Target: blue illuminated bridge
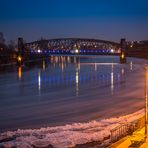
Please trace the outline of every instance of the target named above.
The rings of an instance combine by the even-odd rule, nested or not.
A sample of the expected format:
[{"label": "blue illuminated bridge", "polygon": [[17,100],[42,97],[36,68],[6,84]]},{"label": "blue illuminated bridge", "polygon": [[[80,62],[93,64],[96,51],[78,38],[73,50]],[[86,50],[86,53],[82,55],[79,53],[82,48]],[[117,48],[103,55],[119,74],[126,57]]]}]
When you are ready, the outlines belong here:
[{"label": "blue illuminated bridge", "polygon": [[116,54],[120,53],[120,44],[115,42],[102,40],[96,39],[92,39],[74,38],[61,38],[57,39],[51,39],[47,40],[41,39],[43,40],[35,41],[30,43],[26,43],[25,46],[25,50],[33,54],[71,54]]}]

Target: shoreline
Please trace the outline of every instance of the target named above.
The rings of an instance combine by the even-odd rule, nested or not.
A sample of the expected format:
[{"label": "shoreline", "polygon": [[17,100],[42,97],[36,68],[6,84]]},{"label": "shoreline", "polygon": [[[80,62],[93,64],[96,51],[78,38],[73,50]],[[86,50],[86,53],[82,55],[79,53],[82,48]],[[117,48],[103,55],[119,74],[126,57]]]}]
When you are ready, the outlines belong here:
[{"label": "shoreline", "polygon": [[[25,61],[25,63],[30,62],[44,60],[49,58],[47,57],[54,56],[63,56],[67,57],[65,56],[76,57],[74,56],[79,57],[85,57],[89,56],[87,57],[91,56],[89,57],[94,56],[117,56],[115,57],[119,56],[120,58],[120,55],[118,54],[106,54],[108,55],[102,54],[52,54],[46,57],[39,57],[32,59],[34,60],[29,60]],[[148,56],[146,55],[138,55],[140,54],[132,55],[127,53],[127,56],[125,57],[129,58],[133,58],[144,59],[148,59]],[[18,63],[13,61],[15,60],[12,61],[14,62],[9,63],[11,62],[0,63],[0,67],[3,66],[11,65],[15,65]]]},{"label": "shoreline", "polygon": [[4,146],[7,145],[11,146],[26,145],[33,145],[34,143],[43,144],[44,142],[49,144],[54,147],[59,148],[65,148],[69,147],[74,148],[80,148],[99,145],[99,146],[110,145],[110,130],[120,125],[121,124],[134,121],[142,117],[144,113],[144,109],[143,109],[134,113],[123,116],[122,117],[105,119],[100,121],[92,121],[88,123],[78,123],[70,124],[63,126],[51,127],[36,129],[29,129],[23,130],[19,129],[16,131],[10,132],[12,131],[8,131],[0,134],[0,144]]}]

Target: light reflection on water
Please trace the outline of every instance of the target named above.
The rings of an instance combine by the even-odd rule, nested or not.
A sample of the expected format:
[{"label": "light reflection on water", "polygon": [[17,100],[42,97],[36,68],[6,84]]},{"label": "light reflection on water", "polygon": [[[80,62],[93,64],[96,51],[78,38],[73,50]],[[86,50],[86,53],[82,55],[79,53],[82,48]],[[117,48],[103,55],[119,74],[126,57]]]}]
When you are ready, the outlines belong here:
[{"label": "light reflection on water", "polygon": [[40,69],[38,72],[38,90],[40,96],[41,86],[41,78]]},{"label": "light reflection on water", "polygon": [[[0,94],[1,98],[0,105],[0,116],[1,120],[0,127],[3,129],[11,127],[13,128],[17,126],[35,125],[37,126],[50,124],[55,125],[92,120],[104,116],[111,116],[127,112],[131,109],[137,110],[142,106],[142,102],[134,106],[123,111],[127,105],[129,100],[134,104],[142,100],[142,83],[141,74],[134,72],[140,68],[136,68],[132,59],[128,64],[124,65],[118,64],[119,60],[119,57],[86,57],[52,56],[42,61],[38,61],[38,65],[30,64],[29,68],[26,66],[18,67],[17,73],[14,73],[0,76],[0,84]],[[14,117],[14,121],[10,120]],[[132,85],[135,83],[139,85]],[[132,91],[136,89],[136,92]],[[9,90],[9,93],[6,91]],[[119,111],[123,108],[123,110]]]},{"label": "light reflection on water", "polygon": [[95,62],[95,71],[97,71],[97,64]]},{"label": "light reflection on water", "polygon": [[[100,86],[100,88],[103,84],[106,85],[110,85],[110,93],[114,95],[114,82],[118,83],[119,82],[124,81],[125,68],[124,65],[119,65],[121,64],[111,62],[111,63],[107,62],[103,63],[104,62],[98,63],[100,62],[96,61],[87,62],[87,58],[82,60],[81,58],[76,57],[72,57],[66,56],[68,57],[62,56],[51,56],[50,58],[45,60],[41,61],[42,65],[40,68],[39,63],[38,67],[37,76],[34,74],[31,75],[32,86],[37,84],[37,90],[39,95],[43,92],[44,94],[44,86],[42,89],[42,85],[48,87],[50,92],[50,87],[53,91],[54,88],[72,87],[71,86],[75,85],[76,87],[75,95],[78,96],[80,90],[79,85],[83,85],[88,84],[92,85],[97,82]],[[18,67],[18,77],[20,81],[22,78],[22,67]],[[132,62],[130,62],[130,69],[132,72]],[[114,70],[115,68],[115,72],[114,74]],[[26,79],[25,76],[24,79]],[[121,68],[121,73],[120,71]]]},{"label": "light reflection on water", "polygon": [[20,65],[18,68],[18,77],[20,81],[22,77],[22,67]]},{"label": "light reflection on water", "polygon": [[123,64],[122,67],[121,71],[122,75],[124,75],[125,69]]},{"label": "light reflection on water", "polygon": [[80,72],[76,71],[76,79],[75,77],[76,81],[76,96],[80,95],[79,94],[79,73]]},{"label": "light reflection on water", "polygon": [[45,64],[45,60],[43,60],[43,66],[42,68],[45,72],[46,65]]},{"label": "light reflection on water", "polygon": [[[111,77],[111,94],[115,93],[114,92],[114,65],[112,64]],[[118,81],[119,81],[119,80],[118,79]]]},{"label": "light reflection on water", "polygon": [[133,68],[133,63],[134,62],[130,61],[130,69],[132,72]]}]

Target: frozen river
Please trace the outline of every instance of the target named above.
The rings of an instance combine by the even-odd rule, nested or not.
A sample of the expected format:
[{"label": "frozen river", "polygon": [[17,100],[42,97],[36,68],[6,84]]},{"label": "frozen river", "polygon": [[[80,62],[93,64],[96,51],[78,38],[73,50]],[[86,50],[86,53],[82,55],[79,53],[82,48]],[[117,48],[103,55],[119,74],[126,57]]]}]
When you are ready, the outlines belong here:
[{"label": "frozen river", "polygon": [[129,58],[127,64],[123,65],[119,64],[119,57],[107,56],[97,56],[75,57],[63,57],[60,56],[56,57],[52,57],[44,61],[41,61],[39,65],[31,68],[24,66],[10,72],[0,72],[0,131],[3,132],[9,130],[15,130],[19,128],[37,128],[51,126],[56,126],[81,122],[88,122],[94,120],[98,121],[104,119],[122,116],[138,111],[144,107],[144,64],[148,62],[144,60]]}]

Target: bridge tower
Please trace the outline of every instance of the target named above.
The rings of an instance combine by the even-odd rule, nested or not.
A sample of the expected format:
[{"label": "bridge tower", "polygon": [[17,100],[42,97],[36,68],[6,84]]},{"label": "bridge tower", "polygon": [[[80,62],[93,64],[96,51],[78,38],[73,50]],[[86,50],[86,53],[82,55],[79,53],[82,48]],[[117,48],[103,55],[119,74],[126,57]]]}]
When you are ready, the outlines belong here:
[{"label": "bridge tower", "polygon": [[120,58],[120,63],[122,64],[126,63],[126,39],[124,38],[122,38],[120,43],[121,47]]},{"label": "bridge tower", "polygon": [[23,62],[24,56],[24,47],[23,38],[20,38],[19,36],[18,41],[18,49],[17,62],[18,65],[21,66]]}]

